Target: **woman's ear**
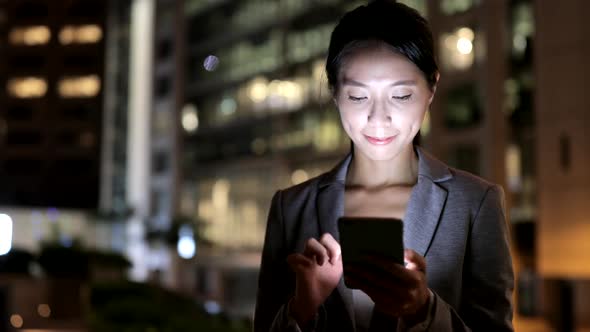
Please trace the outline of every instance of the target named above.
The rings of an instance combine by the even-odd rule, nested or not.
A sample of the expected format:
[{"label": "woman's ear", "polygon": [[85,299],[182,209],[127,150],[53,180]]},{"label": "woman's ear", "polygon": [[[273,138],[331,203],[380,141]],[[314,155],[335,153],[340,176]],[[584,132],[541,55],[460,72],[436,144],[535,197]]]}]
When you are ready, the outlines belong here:
[{"label": "woman's ear", "polygon": [[332,100],[334,104],[334,106],[336,106],[337,108],[338,104],[338,96],[336,92],[332,92]]},{"label": "woman's ear", "polygon": [[440,76],[440,72],[437,71],[436,74],[436,78],[435,83],[432,88],[431,98],[430,96],[429,100],[429,105],[430,105],[435,95],[437,87],[439,82]]}]

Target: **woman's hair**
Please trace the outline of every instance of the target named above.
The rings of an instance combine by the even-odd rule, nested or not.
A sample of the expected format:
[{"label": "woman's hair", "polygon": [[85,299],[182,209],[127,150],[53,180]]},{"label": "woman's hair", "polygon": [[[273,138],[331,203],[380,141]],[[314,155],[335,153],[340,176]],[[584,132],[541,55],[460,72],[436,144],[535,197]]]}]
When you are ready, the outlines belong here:
[{"label": "woman's hair", "polygon": [[376,0],[365,6],[361,6],[345,14],[332,32],[326,64],[326,69],[329,86],[332,93],[336,93],[338,89],[340,71],[348,56],[360,49],[386,47],[399,54],[404,56],[417,66],[422,72],[431,89],[436,85],[438,68],[435,58],[432,34],[427,21],[415,10],[403,4],[398,3],[392,0]]}]

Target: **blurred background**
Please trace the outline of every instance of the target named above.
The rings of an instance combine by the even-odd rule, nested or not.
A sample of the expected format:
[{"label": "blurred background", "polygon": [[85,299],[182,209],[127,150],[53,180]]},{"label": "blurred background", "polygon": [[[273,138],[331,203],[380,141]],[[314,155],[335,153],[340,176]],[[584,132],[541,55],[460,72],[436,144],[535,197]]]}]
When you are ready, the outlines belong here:
[{"label": "blurred background", "polygon": [[[342,13],[367,2],[347,0],[0,0],[0,331],[249,331],[254,309],[258,268],[270,198],[277,189],[299,183],[330,169],[350,148],[330,96],[323,67],[331,31]],[[421,131],[421,144],[442,160],[505,186],[518,285],[515,297],[516,331],[590,331],[590,134],[590,99],[585,88],[590,85],[590,26],[587,21],[590,4],[587,0],[399,0],[419,10],[431,22],[442,73],[437,95]]]}]

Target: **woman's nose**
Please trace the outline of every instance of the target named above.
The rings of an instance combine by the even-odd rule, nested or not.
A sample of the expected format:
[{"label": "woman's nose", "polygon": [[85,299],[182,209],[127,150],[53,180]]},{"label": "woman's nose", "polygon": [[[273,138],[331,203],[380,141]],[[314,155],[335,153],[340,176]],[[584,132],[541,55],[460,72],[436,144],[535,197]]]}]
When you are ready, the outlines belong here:
[{"label": "woman's nose", "polygon": [[371,109],[368,115],[368,122],[372,124],[379,125],[389,125],[391,122],[391,116],[390,112],[387,108],[383,103],[375,103]]}]

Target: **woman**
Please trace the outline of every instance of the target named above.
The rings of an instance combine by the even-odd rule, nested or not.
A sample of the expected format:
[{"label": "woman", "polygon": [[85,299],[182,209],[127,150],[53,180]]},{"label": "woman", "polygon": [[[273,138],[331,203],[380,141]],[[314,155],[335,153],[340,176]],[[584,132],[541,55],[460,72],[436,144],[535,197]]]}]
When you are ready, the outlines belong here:
[{"label": "woman", "polygon": [[[512,305],[513,277],[501,188],[468,173],[448,167],[412,144],[434,95],[439,76],[434,56],[432,36],[426,21],[413,9],[393,1],[377,1],[347,13],[338,24],[331,37],[326,67],[329,84],[345,130],[353,144],[352,153],[331,171],[297,186],[277,192],[272,200],[262,258],[254,326],[256,331],[512,331]],[[404,224],[405,266],[379,257],[367,257],[367,267],[355,266],[346,268],[347,285],[354,285],[355,290],[347,288],[343,283],[337,220],[342,215],[399,218]]]}]

